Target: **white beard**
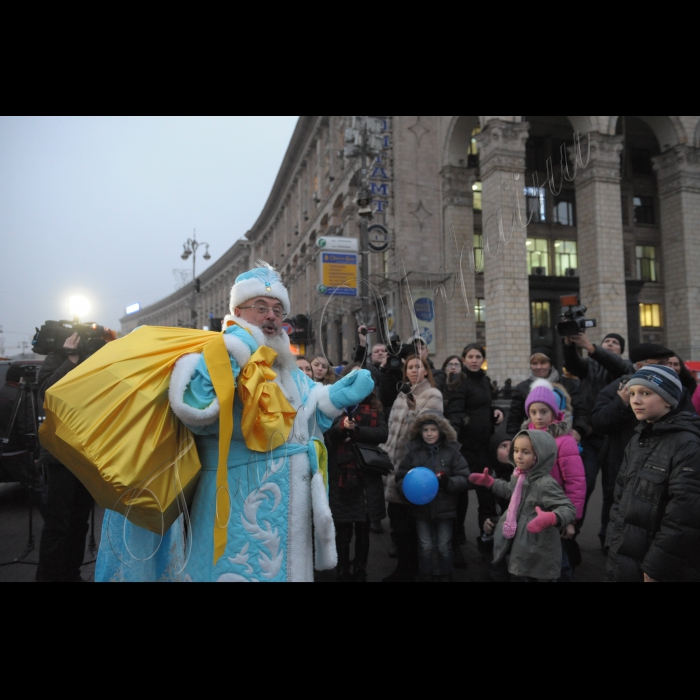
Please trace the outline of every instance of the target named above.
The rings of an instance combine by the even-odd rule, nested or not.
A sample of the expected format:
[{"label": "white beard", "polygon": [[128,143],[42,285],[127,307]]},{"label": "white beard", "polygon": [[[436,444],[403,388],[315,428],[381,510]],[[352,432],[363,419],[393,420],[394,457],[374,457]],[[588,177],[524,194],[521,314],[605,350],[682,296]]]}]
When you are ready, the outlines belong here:
[{"label": "white beard", "polygon": [[284,369],[290,372],[297,369],[296,359],[290,349],[289,336],[282,330],[278,336],[265,336],[265,345],[273,350],[278,354],[273,365],[273,369],[278,368]]}]

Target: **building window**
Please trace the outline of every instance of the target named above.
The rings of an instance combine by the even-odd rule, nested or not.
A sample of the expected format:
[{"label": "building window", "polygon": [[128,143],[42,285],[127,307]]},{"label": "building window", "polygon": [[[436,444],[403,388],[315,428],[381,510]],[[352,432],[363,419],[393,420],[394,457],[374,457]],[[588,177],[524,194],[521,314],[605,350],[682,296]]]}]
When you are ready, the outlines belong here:
[{"label": "building window", "polygon": [[660,304],[639,304],[640,312],[640,316],[641,326],[645,328],[658,328],[662,327],[661,308]]},{"label": "building window", "polygon": [[555,223],[566,226],[576,226],[575,215],[575,190],[570,190],[562,189],[559,194],[554,196],[554,205],[553,218]]},{"label": "building window", "polygon": [[537,136],[529,136],[526,146],[526,167],[528,171],[546,173],[545,141],[543,137]]},{"label": "building window", "polygon": [[532,328],[550,328],[550,322],[551,314],[550,303],[546,301],[537,301],[531,302],[531,306]]},{"label": "building window", "polygon": [[655,224],[654,207],[653,197],[647,196],[634,196],[634,223],[639,224]]},{"label": "building window", "polygon": [[566,276],[575,276],[574,270],[578,270],[577,249],[577,243],[574,241],[556,240],[554,243],[555,271],[555,275],[559,277]]},{"label": "building window", "polygon": [[636,265],[637,279],[649,282],[659,282],[659,272],[657,256],[657,246],[641,246],[639,245],[635,247],[636,255]]},{"label": "building window", "polygon": [[472,135],[468,153],[468,167],[477,167],[479,163],[478,143],[475,137],[481,132],[481,127],[477,127],[472,130]]},{"label": "building window", "polygon": [[631,147],[629,150],[630,159],[632,167],[633,174],[652,175],[653,173],[651,154],[649,150]]},{"label": "building window", "polygon": [[482,211],[482,182],[478,181],[472,186],[473,194],[473,207],[474,211]]},{"label": "building window", "polygon": [[484,272],[484,262],[483,239],[483,234],[474,234],[473,241],[474,252],[475,272]]},{"label": "building window", "polygon": [[474,307],[475,323],[485,323],[485,308],[484,299],[476,298],[475,301]]},{"label": "building window", "polygon": [[[546,193],[545,188],[525,187],[524,192],[526,200],[528,220],[532,223],[543,223],[547,221],[546,210]],[[529,218],[532,213],[532,219]]]},{"label": "building window", "polygon": [[544,239],[528,238],[526,242],[528,261],[528,275],[549,275],[549,243],[548,239]]}]

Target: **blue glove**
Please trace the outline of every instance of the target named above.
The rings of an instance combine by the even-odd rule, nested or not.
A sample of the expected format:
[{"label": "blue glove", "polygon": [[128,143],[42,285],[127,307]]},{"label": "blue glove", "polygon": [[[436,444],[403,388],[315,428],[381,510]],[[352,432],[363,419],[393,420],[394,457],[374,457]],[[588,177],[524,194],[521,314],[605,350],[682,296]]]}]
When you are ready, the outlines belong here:
[{"label": "blue glove", "polygon": [[334,406],[339,409],[358,404],[372,393],[374,386],[374,382],[370,373],[368,370],[358,370],[342,378],[337,382],[329,387],[329,397]]}]

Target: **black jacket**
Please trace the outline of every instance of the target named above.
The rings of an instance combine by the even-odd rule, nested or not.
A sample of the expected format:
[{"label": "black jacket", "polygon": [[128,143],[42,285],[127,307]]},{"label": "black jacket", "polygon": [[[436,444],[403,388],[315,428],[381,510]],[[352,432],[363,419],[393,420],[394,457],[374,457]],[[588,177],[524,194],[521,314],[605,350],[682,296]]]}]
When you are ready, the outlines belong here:
[{"label": "black jacket", "polygon": [[[599,395],[590,418],[590,424],[595,433],[607,436],[599,454],[599,461],[602,467],[611,469],[613,474],[617,473],[623,460],[625,448],[633,437],[635,430],[639,423],[631,407],[625,405],[617,393],[621,383],[628,381],[632,375],[625,375],[607,386]],[[695,413],[691,398],[684,388],[677,410]]]},{"label": "black jacket", "polygon": [[457,387],[449,388],[443,394],[447,399],[445,415],[454,429],[472,471],[482,472],[488,465],[488,448],[489,440],[494,431],[493,412],[493,398],[490,381],[483,370],[472,372],[465,370]]},{"label": "black jacket", "polygon": [[[580,401],[580,381],[560,376],[557,370],[553,369],[547,380],[553,383],[559,383],[565,388],[571,398],[573,418],[573,429],[578,431],[583,436],[587,433],[588,417],[584,404]],[[506,426],[506,433],[514,435],[519,432],[524,421],[528,418],[525,408],[525,404],[532,384],[537,378],[531,377],[520,383],[514,388]]]},{"label": "black jacket", "polygon": [[[335,522],[364,522],[368,518],[373,522],[382,520],[386,517],[383,480],[380,474],[359,469],[354,455],[353,441],[375,445],[385,442],[388,438],[388,427],[382,412],[372,411],[368,404],[361,404],[359,411],[354,416],[360,427],[354,431],[347,431],[339,426],[346,417],[345,413],[339,417],[325,434],[325,440],[328,448],[329,468],[329,499],[332,514]],[[349,437],[351,442],[344,442]]]},{"label": "black jacket", "polygon": [[614,501],[610,516],[606,544],[610,548],[606,576],[607,581],[642,582],[644,573],[656,581],[700,581],[700,418],[687,412],[674,411],[654,424],[640,423],[625,453],[624,460],[616,481]]},{"label": "black jacket", "polygon": [[563,343],[563,350],[566,370],[580,379],[579,400],[584,409],[583,418],[577,422],[586,430],[579,430],[582,436],[586,435],[590,426],[590,416],[594,409],[599,393],[615,380],[626,374],[634,373],[634,368],[630,362],[613,353],[595,346],[595,352],[585,358],[579,356],[575,345],[567,345]]},{"label": "black jacket", "polygon": [[440,442],[438,451],[433,456],[421,438],[416,438],[409,443],[409,451],[396,472],[396,484],[400,494],[403,495],[403,481],[408,472],[415,467],[427,467],[436,473],[443,472],[450,478],[447,488],[440,488],[437,495],[433,501],[424,505],[411,505],[411,513],[416,519],[435,520],[456,518],[457,493],[468,490],[469,486],[468,478],[470,473],[466,461],[460,452],[460,447],[458,443],[449,443],[444,439]]}]

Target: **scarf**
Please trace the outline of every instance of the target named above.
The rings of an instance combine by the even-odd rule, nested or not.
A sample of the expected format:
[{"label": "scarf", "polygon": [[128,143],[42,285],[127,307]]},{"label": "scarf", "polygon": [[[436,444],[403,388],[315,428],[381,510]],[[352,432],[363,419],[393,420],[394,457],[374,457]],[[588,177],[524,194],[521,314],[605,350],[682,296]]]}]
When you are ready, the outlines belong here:
[{"label": "scarf", "polygon": [[522,472],[516,468],[513,474],[519,477],[509,505],[506,522],[503,527],[503,534],[506,539],[511,539],[515,536],[517,528],[517,516],[521,499],[523,486],[527,476],[527,472]]}]

